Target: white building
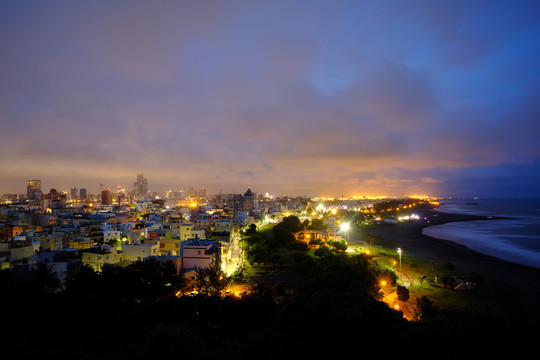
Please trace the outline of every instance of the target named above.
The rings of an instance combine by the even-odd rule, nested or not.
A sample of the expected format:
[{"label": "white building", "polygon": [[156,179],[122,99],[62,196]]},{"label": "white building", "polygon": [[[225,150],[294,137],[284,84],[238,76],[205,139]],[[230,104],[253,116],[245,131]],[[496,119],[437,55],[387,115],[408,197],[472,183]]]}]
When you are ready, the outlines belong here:
[{"label": "white building", "polygon": [[116,240],[120,241],[122,232],[118,230],[104,230],[103,233],[103,238],[105,243],[107,243],[111,240]]},{"label": "white building", "polygon": [[211,265],[213,261],[217,261],[219,258],[219,242],[215,241],[210,241],[200,240],[195,240],[182,241],[181,245],[181,253],[184,271],[186,270],[198,268],[205,268]]}]

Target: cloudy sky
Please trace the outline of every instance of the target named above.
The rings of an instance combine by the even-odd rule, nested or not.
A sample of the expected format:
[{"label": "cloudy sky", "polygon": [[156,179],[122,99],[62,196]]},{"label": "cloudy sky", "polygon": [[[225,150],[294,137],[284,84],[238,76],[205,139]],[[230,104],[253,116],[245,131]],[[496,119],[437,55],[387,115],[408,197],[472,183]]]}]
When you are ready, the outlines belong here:
[{"label": "cloudy sky", "polygon": [[100,184],[131,189],[137,173],[145,174],[153,191],[207,187],[209,192],[242,192],[249,186],[258,193],[331,196],[427,194],[441,196],[540,196],[540,1],[432,1],[250,0],[144,1],[128,0],[47,1],[3,0],[0,9],[0,192],[24,193],[27,179],[41,178],[44,190],[83,187],[96,194]]}]

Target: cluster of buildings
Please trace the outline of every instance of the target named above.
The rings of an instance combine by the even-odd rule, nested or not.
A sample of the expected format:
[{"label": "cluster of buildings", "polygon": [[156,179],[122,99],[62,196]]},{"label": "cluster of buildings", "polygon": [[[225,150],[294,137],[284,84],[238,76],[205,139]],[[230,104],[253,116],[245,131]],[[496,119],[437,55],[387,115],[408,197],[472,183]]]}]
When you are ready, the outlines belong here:
[{"label": "cluster of buildings", "polygon": [[[194,196],[176,197],[149,197],[147,180],[139,174],[132,193],[138,195],[135,202],[131,196],[119,201],[118,192],[111,198],[109,189],[103,188],[101,197],[92,201],[82,199],[83,189],[70,195],[53,189],[46,193],[42,193],[40,180],[29,180],[26,199],[0,204],[0,268],[28,274],[38,263],[45,263],[62,282],[82,265],[87,265],[98,271],[106,264],[124,266],[139,260],[155,259],[162,262],[170,261],[176,266],[178,273],[188,274],[198,268],[205,267],[216,261],[220,262],[223,268],[240,259],[239,230],[251,224],[259,225],[271,217],[274,221],[287,212],[305,208],[307,199],[295,198],[277,199],[267,196],[258,196],[249,189],[242,194],[222,194],[207,196],[204,190]],[[74,201],[75,193],[80,197]]]}]

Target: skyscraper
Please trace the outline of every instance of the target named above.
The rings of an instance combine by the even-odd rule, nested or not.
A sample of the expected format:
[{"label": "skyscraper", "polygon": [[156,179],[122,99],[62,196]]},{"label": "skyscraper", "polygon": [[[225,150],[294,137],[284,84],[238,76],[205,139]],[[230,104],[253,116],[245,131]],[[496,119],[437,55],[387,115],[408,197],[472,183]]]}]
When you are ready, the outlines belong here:
[{"label": "skyscraper", "polygon": [[243,210],[251,213],[254,207],[254,202],[255,194],[250,190],[252,189],[248,188],[243,197]]},{"label": "skyscraper", "polygon": [[27,198],[30,199],[37,199],[39,194],[40,196],[41,194],[41,180],[35,179],[31,180],[28,180],[27,191]]},{"label": "skyscraper", "polygon": [[106,188],[102,190],[101,197],[101,201],[102,205],[112,205],[113,203],[113,195],[108,188]]},{"label": "skyscraper", "polygon": [[87,198],[87,189],[85,188],[81,188],[80,191],[79,199],[82,200],[86,200]]},{"label": "skyscraper", "polygon": [[135,196],[142,197],[147,195],[148,191],[148,179],[144,178],[143,174],[139,174],[138,173],[136,182],[133,183],[134,188],[133,192]]},{"label": "skyscraper", "polygon": [[70,199],[73,200],[78,199],[78,189],[75,187],[70,189]]}]

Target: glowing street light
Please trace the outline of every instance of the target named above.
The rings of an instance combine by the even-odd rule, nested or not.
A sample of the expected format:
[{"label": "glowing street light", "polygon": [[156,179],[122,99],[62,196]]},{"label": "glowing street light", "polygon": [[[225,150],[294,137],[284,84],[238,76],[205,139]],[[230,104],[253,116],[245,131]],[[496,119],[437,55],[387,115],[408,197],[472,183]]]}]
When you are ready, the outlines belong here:
[{"label": "glowing street light", "polygon": [[346,234],[347,244],[349,241],[349,234],[350,224],[348,223],[342,223],[340,226],[340,230]]}]

